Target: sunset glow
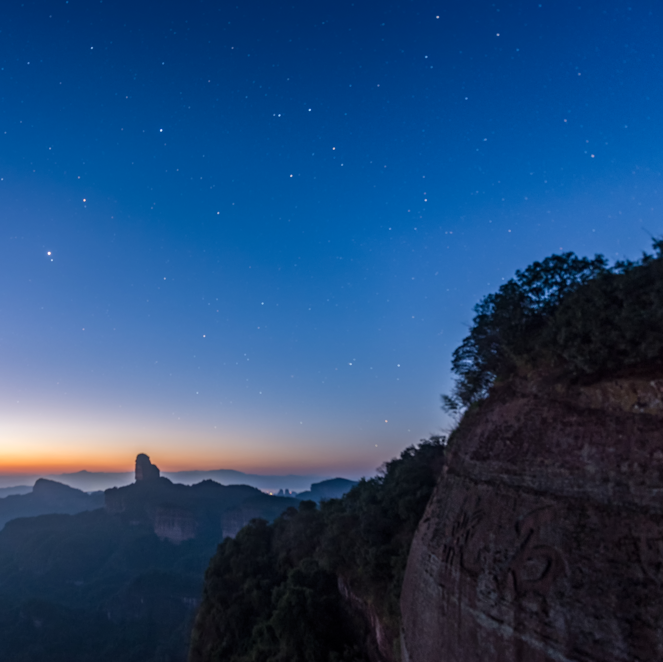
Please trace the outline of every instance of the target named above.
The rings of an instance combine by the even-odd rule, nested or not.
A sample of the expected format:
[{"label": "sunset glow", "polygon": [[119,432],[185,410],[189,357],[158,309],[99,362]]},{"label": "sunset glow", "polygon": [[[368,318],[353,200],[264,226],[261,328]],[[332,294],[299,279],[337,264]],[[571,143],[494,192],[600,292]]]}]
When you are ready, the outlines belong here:
[{"label": "sunset glow", "polygon": [[655,110],[663,101],[656,63],[663,60],[663,46],[648,8],[539,4],[432,6],[310,5],[299,7],[194,4],[161,6],[157,13],[121,2],[48,4],[37,0],[7,8],[2,69],[3,125],[0,134],[0,474],[130,470],[136,453],[146,451],[163,470],[225,468],[249,471],[366,475],[422,438],[448,430],[454,424],[440,409],[440,395],[451,389],[451,356],[467,332],[475,304],[527,265],[555,253],[604,254],[609,261],[638,257],[661,228],[661,139]]}]

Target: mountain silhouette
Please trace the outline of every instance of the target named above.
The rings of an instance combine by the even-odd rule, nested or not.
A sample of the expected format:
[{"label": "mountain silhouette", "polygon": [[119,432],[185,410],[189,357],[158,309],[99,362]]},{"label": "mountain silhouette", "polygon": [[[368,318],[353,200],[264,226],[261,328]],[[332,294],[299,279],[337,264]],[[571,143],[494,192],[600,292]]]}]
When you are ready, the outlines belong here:
[{"label": "mountain silhouette", "polygon": [[0,530],[8,522],[19,517],[31,517],[46,514],[73,514],[88,510],[93,510],[104,506],[104,498],[101,492],[90,494],[49,479],[40,478],[36,482],[30,493],[10,495],[0,499]]}]

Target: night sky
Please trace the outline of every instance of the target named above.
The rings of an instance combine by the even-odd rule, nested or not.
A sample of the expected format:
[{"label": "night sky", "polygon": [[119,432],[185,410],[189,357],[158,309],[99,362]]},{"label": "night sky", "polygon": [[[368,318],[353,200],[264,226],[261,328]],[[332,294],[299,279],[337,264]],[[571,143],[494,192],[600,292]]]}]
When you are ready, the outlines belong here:
[{"label": "night sky", "polygon": [[323,475],[364,476],[407,446],[450,425],[440,408],[440,394],[450,389],[450,355],[467,332],[475,304],[521,268],[558,251],[637,258],[662,231],[663,5],[653,1],[445,2],[247,1],[3,0],[0,17],[0,473],[57,470],[129,470],[137,452],[146,452],[164,470],[223,467],[256,472],[317,472]]}]

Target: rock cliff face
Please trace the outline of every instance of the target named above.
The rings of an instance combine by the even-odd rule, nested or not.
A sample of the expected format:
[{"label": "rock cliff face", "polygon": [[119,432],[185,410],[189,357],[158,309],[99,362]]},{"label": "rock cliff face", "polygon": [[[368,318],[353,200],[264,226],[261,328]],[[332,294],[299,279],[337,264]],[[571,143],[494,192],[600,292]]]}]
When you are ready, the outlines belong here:
[{"label": "rock cliff face", "polygon": [[167,539],[174,543],[178,543],[195,538],[198,527],[198,522],[194,513],[185,509],[173,507],[163,507],[157,507],[154,518],[154,530],[157,536],[161,539]]},{"label": "rock cliff face", "polygon": [[663,380],[660,373],[571,387],[544,380],[516,381],[495,390],[479,410],[468,414],[454,436],[448,463],[419,526],[411,548],[401,599],[403,659],[408,662],[572,662],[625,662],[662,660],[663,652]]}]

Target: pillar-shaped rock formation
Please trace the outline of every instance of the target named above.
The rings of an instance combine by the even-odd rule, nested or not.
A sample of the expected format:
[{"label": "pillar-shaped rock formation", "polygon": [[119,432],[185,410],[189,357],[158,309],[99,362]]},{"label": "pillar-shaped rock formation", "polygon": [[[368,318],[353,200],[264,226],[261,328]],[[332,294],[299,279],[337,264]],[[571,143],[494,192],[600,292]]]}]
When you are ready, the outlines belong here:
[{"label": "pillar-shaped rock formation", "polygon": [[151,463],[148,455],[142,453],[137,455],[135,469],[135,478],[136,482],[143,481],[149,481],[158,479],[160,476],[160,472],[157,466]]}]

